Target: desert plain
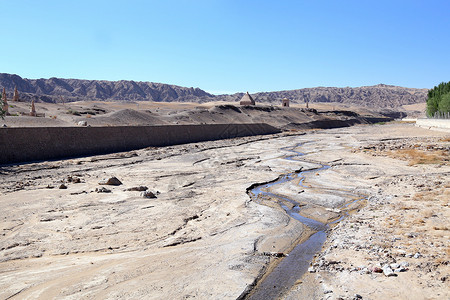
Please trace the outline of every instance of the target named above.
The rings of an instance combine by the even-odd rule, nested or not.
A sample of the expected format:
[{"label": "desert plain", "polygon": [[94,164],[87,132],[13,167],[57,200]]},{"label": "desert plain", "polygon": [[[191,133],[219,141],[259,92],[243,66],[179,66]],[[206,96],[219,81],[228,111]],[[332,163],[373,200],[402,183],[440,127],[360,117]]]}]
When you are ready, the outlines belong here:
[{"label": "desert plain", "polygon": [[[410,123],[394,122],[329,129],[311,129],[293,125],[329,117],[343,119],[345,114],[325,112],[321,115],[307,109],[301,117],[295,109],[290,112],[276,110],[248,112],[221,106],[197,107],[181,104],[176,109],[160,104],[137,104],[108,111],[99,105],[86,108],[83,104],[71,104],[57,105],[45,104],[46,118],[7,117],[4,123],[8,126],[72,126],[81,120],[93,126],[102,126],[196,122],[225,122],[238,116],[240,121],[267,121],[284,130],[282,133],[137,150],[111,154],[4,166],[0,166],[0,299],[267,299],[264,293],[258,296],[258,286],[288,257],[291,250],[308,239],[316,231],[286,214],[284,206],[296,206],[301,216],[327,224],[325,241],[308,265],[308,270],[288,284],[281,280],[273,286],[279,291],[276,297],[286,299],[450,299],[449,272],[450,133],[419,128]],[[262,197],[251,197],[251,188],[271,182],[287,174],[294,174],[310,170],[299,177],[265,188]],[[113,176],[120,181],[119,185],[100,185]],[[99,114],[75,113],[96,110]],[[15,109],[28,109],[20,103]],[[294,202],[280,201],[281,196]]]}]

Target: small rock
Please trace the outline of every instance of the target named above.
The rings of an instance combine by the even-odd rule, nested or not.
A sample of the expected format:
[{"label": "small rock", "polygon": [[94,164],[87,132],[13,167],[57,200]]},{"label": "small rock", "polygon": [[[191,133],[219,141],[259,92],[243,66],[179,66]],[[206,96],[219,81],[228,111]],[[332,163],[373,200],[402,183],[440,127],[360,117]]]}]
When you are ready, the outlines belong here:
[{"label": "small rock", "polygon": [[145,191],[141,193],[141,196],[145,198],[151,198],[149,199],[156,198],[157,198],[153,192],[149,191]]},{"label": "small rock", "polygon": [[87,126],[87,121],[79,121],[78,124],[78,126]]},{"label": "small rock", "polygon": [[67,189],[67,186],[63,184],[62,183],[59,187],[59,189]]},{"label": "small rock", "polygon": [[413,232],[408,233],[404,234],[409,238],[415,238],[420,234]]},{"label": "small rock", "polygon": [[354,299],[363,299],[363,297],[361,295],[357,294],[355,294],[354,297]]},{"label": "small rock", "polygon": [[381,268],[377,267],[373,267],[372,270],[372,272],[377,273],[382,273],[383,271]]},{"label": "small rock", "polygon": [[68,182],[77,183],[81,183],[81,182],[80,178],[76,177],[68,176],[67,180]]},{"label": "small rock", "polygon": [[100,185],[110,185],[117,186],[122,184],[122,182],[118,179],[116,177],[112,177],[108,179],[104,179],[99,182]]},{"label": "small rock", "polygon": [[5,124],[3,124],[2,127],[6,128],[8,126]]},{"label": "small rock", "polygon": [[144,186],[140,186],[136,187],[128,188],[127,191],[147,191],[148,187]]},{"label": "small rock", "polygon": [[400,272],[405,272],[409,269],[402,267],[398,267],[400,268],[397,268],[393,271],[397,273]]},{"label": "small rock", "polygon": [[389,266],[385,266],[382,270],[383,270],[384,275],[388,277],[395,276],[397,276],[394,272]]},{"label": "small rock", "polygon": [[314,267],[309,267],[308,270],[309,273],[315,273],[315,271]]},{"label": "small rock", "polygon": [[263,254],[268,256],[277,257],[285,257],[289,256],[289,255],[282,252],[264,252]]},{"label": "small rock", "polygon": [[391,265],[390,263],[390,268],[393,269],[397,269],[401,266],[400,265],[396,263],[392,263]]},{"label": "small rock", "polygon": [[409,263],[405,261],[403,263],[402,261],[399,265],[402,267],[406,267],[404,268],[409,267]]},{"label": "small rock", "polygon": [[415,253],[413,257],[416,259],[423,257],[422,256],[418,251],[416,254]]},{"label": "small rock", "polygon": [[324,294],[334,293],[333,292],[332,290],[324,290]]},{"label": "small rock", "polygon": [[47,185],[46,188],[49,189],[53,189],[54,187],[50,185]]},{"label": "small rock", "polygon": [[102,188],[97,188],[94,190],[98,193],[111,193],[111,190],[108,189],[104,187],[100,187]]}]

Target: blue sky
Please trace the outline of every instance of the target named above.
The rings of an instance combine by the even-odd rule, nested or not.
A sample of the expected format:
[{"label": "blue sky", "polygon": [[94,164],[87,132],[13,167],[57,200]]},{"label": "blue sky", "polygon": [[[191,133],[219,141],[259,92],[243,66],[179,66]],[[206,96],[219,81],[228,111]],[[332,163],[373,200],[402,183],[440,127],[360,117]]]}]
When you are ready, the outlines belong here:
[{"label": "blue sky", "polygon": [[381,83],[420,88],[430,88],[441,82],[450,80],[450,1],[383,1],[343,1],[188,0],[68,1],[0,0],[0,72],[17,74],[26,78],[45,78],[54,77],[87,79],[152,81],[200,88],[215,93],[252,92],[285,90],[319,86],[361,86]]}]

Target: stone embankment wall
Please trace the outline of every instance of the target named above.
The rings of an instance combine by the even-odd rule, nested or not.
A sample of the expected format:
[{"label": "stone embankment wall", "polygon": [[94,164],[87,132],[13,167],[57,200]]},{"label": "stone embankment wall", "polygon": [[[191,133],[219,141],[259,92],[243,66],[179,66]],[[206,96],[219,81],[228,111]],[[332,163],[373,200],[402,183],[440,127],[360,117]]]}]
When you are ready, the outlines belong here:
[{"label": "stone embankment wall", "polygon": [[420,127],[429,128],[434,128],[449,129],[450,131],[450,119],[428,119],[422,118],[424,119],[417,119],[416,121],[416,125]]},{"label": "stone embankment wall", "polygon": [[110,127],[46,127],[24,128],[0,128],[0,164],[7,164],[87,156],[134,150],[154,146],[163,146],[247,136],[279,133],[278,129],[267,124],[205,124],[201,125],[179,125],[157,126],[132,126]]}]

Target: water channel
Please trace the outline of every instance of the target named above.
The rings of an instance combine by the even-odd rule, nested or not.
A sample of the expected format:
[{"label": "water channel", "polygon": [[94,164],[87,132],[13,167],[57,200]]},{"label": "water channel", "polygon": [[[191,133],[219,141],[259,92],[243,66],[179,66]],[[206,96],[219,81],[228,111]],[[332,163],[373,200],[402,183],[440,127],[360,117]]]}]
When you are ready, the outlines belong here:
[{"label": "water channel", "polygon": [[[328,224],[300,215],[301,204],[287,197],[268,192],[269,188],[275,185],[299,179],[299,185],[304,188],[312,188],[304,184],[305,175],[312,172],[316,173],[330,168],[330,166],[316,163],[317,167],[306,171],[290,173],[282,176],[276,181],[257,186],[248,191],[251,198],[255,201],[262,196],[271,198],[279,204],[289,216],[299,221],[311,229],[315,232],[305,241],[297,245],[269,274],[265,275],[262,279],[248,295],[246,299],[258,300],[263,299],[276,299],[281,297],[292,288],[302,275],[306,273],[315,254],[320,251],[327,237],[326,231],[329,227],[329,225],[340,221],[349,214],[344,210],[351,204],[364,199],[359,198],[343,205],[340,209],[343,210],[341,215],[338,219],[328,223]],[[292,152],[296,155],[285,156],[286,160],[310,162],[300,158],[305,154],[294,150],[305,144],[303,142],[290,147],[280,149]],[[289,202],[291,205],[284,204]]]}]

